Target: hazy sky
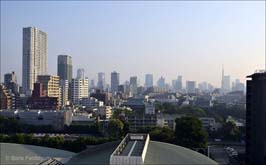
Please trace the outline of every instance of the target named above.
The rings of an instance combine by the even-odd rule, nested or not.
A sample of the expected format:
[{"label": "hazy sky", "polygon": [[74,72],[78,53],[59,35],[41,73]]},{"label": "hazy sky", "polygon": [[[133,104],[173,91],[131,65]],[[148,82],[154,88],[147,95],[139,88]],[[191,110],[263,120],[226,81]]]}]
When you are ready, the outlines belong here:
[{"label": "hazy sky", "polygon": [[155,83],[162,74],[168,82],[182,74],[184,80],[195,80],[200,83],[205,80],[219,87],[221,80],[221,68],[224,63],[226,74],[230,74],[233,79],[238,78],[244,81],[246,76],[264,67],[265,43],[265,2],[216,2],[191,1],[187,2],[147,2],[111,2],[106,1],[96,2],[81,1],[77,2],[68,2],[64,1],[58,2],[51,1],[41,2],[1,2],[1,74],[3,79],[3,74],[14,70],[18,75],[19,82],[21,82],[22,64],[22,27],[34,26],[48,33],[48,74],[57,74],[57,54],[68,54],[72,56],[74,68],[73,72],[76,76],[76,68],[84,68],[87,77],[96,79],[97,72],[105,72],[108,82],[110,78],[110,72],[114,70],[120,73],[120,78],[122,82],[128,79],[130,75],[137,75],[143,84],[145,73],[153,73]]}]

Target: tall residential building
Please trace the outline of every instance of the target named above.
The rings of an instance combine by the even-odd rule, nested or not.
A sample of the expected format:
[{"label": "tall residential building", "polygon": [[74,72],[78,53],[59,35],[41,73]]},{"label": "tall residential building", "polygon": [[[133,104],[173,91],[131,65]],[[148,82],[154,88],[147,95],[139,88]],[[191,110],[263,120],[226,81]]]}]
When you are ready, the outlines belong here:
[{"label": "tall residential building", "polygon": [[73,104],[80,104],[81,99],[83,98],[87,98],[89,95],[89,81],[86,77],[86,79],[72,79],[70,87],[70,97]]},{"label": "tall residential building", "polygon": [[129,87],[130,85],[129,89],[130,87],[130,92],[132,96],[136,96],[137,94],[137,86],[138,88],[137,81],[137,76],[132,76],[131,78],[130,76],[130,80]]},{"label": "tall residential building", "polygon": [[57,67],[57,74],[60,78],[60,80],[68,80],[69,83],[72,80],[73,74],[72,57],[68,55],[59,55],[57,61],[58,66]]},{"label": "tall residential building", "polygon": [[60,102],[61,97],[60,96],[60,83],[59,76],[49,75],[39,75],[37,79],[40,84],[41,82],[42,88],[41,86],[42,90],[43,93],[41,94],[44,96],[53,97],[57,97]]},{"label": "tall residential building", "polygon": [[69,81],[67,80],[60,80],[60,87],[61,93],[60,91],[61,103],[62,107],[64,107],[68,105],[69,105]]},{"label": "tall residential building", "polygon": [[38,74],[39,75],[45,75],[47,71],[47,34],[44,32],[34,27],[25,27],[27,28],[23,28],[23,55],[22,74],[23,72],[22,81],[23,92],[30,96],[33,89],[33,86],[37,79]]},{"label": "tall residential building", "polygon": [[161,88],[165,88],[165,78],[161,76],[158,80],[157,82],[157,86]]},{"label": "tall residential building", "polygon": [[196,82],[194,81],[187,81],[186,83],[186,87],[187,93],[195,93],[196,91]]},{"label": "tall residential building", "polygon": [[98,75],[98,80],[97,87],[101,90],[103,91],[105,88],[105,73],[101,72],[99,72]]},{"label": "tall residential building", "polygon": [[118,73],[115,71],[111,73],[111,92],[113,93],[118,91],[119,81],[119,73]]},{"label": "tall residential building", "polygon": [[78,70],[77,68],[77,77],[75,78],[80,79],[85,79],[85,70],[83,68],[79,68]]},{"label": "tall residential building", "polygon": [[262,164],[266,165],[266,108],[266,71],[263,72],[259,72],[249,76],[247,77],[252,79],[251,80],[247,80],[247,85],[246,106],[247,111],[246,114],[246,164]]},{"label": "tall residential building", "polygon": [[153,86],[153,75],[151,74],[146,74],[145,77],[145,88],[148,88]]}]

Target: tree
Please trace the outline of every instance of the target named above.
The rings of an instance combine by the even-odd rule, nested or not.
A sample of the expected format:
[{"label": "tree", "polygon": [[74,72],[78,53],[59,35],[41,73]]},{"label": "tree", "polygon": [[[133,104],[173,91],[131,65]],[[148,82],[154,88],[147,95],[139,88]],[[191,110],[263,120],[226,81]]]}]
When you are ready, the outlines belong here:
[{"label": "tree", "polygon": [[169,143],[174,143],[175,138],[174,131],[171,129],[167,127],[154,127],[149,133],[151,140],[159,141]]},{"label": "tree", "polygon": [[176,138],[176,144],[186,147],[191,148],[206,148],[207,146],[207,133],[203,127],[201,121],[197,118],[193,116],[187,116],[185,117],[177,118],[175,122],[176,122],[175,134]]},{"label": "tree", "polygon": [[120,138],[122,136],[123,132],[124,125],[123,122],[122,122],[118,119],[113,119],[109,121],[108,124],[107,131],[108,135],[112,138]]},{"label": "tree", "polygon": [[236,125],[236,124],[230,121],[231,122],[226,122],[223,126],[221,130],[221,134],[222,134],[224,139],[227,140],[239,140],[241,135],[240,132],[239,128]]}]

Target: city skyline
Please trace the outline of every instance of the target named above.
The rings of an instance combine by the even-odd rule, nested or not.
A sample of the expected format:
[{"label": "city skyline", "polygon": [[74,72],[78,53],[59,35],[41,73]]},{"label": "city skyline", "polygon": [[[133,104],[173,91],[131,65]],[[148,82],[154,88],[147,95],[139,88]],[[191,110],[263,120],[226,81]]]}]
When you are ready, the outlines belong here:
[{"label": "city skyline", "polygon": [[[3,81],[3,75],[12,71],[17,73],[19,85],[22,85],[22,27],[35,26],[48,34],[48,69],[47,74],[57,75],[57,56],[61,54],[70,54],[73,59],[73,74],[79,68],[85,68],[85,77],[96,80],[98,72],[105,72],[105,81],[110,84],[111,71],[117,71],[120,75],[121,83],[136,75],[143,85],[145,73],[152,73],[155,83],[162,75],[168,84],[179,75],[183,75],[183,83],[187,80],[200,82],[207,81],[220,88],[222,64],[224,64],[225,74],[231,76],[231,80],[239,78],[243,83],[246,75],[253,73],[255,69],[260,69],[264,68],[265,40],[265,25],[264,7],[263,2],[230,2],[226,3],[220,2],[212,3],[202,2],[198,3],[170,2],[165,3],[161,2],[113,2],[105,4],[97,2],[1,2],[1,39],[1,81]],[[81,10],[74,17],[90,14],[94,15],[80,18],[76,23],[72,16],[68,19],[75,24],[59,32],[55,27],[59,26],[55,21],[61,18],[60,26],[68,25],[66,19],[69,14],[65,12],[50,21],[46,18],[47,12],[41,11],[28,21],[30,14],[39,12],[38,8],[42,7],[51,10],[51,14],[59,13],[53,5],[62,6]],[[109,16],[100,13],[105,9]],[[206,11],[204,10],[207,6],[212,8]],[[228,16],[233,13],[233,20]],[[197,9],[194,13],[190,13],[193,9]],[[26,14],[18,14],[24,10]],[[159,24],[162,20],[166,25]],[[218,33],[224,28],[223,34]],[[144,18],[134,18],[141,15]],[[184,16],[190,16],[187,21]],[[26,9],[33,9],[29,13]],[[114,18],[113,22],[107,21]],[[86,26],[81,26],[84,21]],[[203,17],[201,21],[196,20]],[[147,28],[142,27],[147,24]],[[209,16],[210,12],[214,15]],[[41,22],[38,18],[43,19]],[[120,15],[124,12],[124,16]]]}]

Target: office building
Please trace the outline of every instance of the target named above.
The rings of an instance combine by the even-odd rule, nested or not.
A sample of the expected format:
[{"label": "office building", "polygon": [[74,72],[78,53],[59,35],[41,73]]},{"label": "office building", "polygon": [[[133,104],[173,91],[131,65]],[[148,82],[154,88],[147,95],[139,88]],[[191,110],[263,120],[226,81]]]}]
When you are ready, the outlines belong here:
[{"label": "office building", "polygon": [[0,116],[4,116],[5,117],[19,119],[18,122],[21,123],[30,125],[43,126],[53,126],[51,127],[57,130],[63,130],[65,126],[66,125],[70,125],[72,117],[72,113],[70,110],[54,111],[55,110],[46,111],[42,110],[42,111],[37,110],[21,111],[23,110],[17,111],[10,111],[0,110]]},{"label": "office building", "polygon": [[114,71],[114,72],[111,73],[111,92],[113,93],[118,91],[119,81],[119,73],[118,73]]},{"label": "office building", "polygon": [[247,111],[246,114],[246,164],[262,164],[266,164],[266,109],[266,71],[261,71],[246,77],[251,79],[247,81],[247,85],[246,106]]},{"label": "office building", "polygon": [[70,87],[70,94],[71,102],[74,104],[80,104],[81,99],[84,98],[88,97],[89,95],[89,91],[88,93],[89,88],[88,81],[90,80],[86,79],[72,79],[72,81]]},{"label": "office building", "polygon": [[224,68],[222,68],[222,76],[221,91],[222,95],[223,94],[227,93],[231,91],[231,89],[230,82],[231,84],[230,80],[230,76],[228,75],[224,75]]},{"label": "office building", "polygon": [[33,91],[33,86],[37,79],[38,74],[39,75],[45,75],[47,71],[47,34],[44,32],[34,27],[26,27],[28,28],[23,28],[23,57],[22,72],[23,70],[22,82],[23,92],[28,95],[31,95],[32,89]]},{"label": "office building", "polygon": [[97,85],[98,89],[102,90],[103,92],[105,88],[105,73],[101,72],[99,72],[98,75],[98,81]]},{"label": "office building", "polygon": [[148,88],[153,86],[153,75],[151,74],[146,74],[145,77],[145,88]]},{"label": "office building", "polygon": [[12,90],[10,91],[14,94],[19,94],[19,85],[17,83],[17,78],[14,71],[11,72],[13,73],[8,73],[4,75],[4,83],[7,89]]},{"label": "office building", "polygon": [[165,88],[165,78],[161,76],[157,82],[157,86],[160,88]]},{"label": "office building", "polygon": [[195,93],[196,91],[196,82],[194,81],[187,81],[186,84],[186,89],[187,93]]},{"label": "office building", "polygon": [[57,70],[57,74],[60,78],[60,80],[68,80],[69,83],[72,80],[73,74],[72,57],[68,55],[59,55],[58,57],[57,64],[58,62]]},{"label": "office building", "polygon": [[136,96],[137,94],[137,86],[138,88],[137,81],[137,76],[132,76],[134,77],[130,77],[130,85],[129,83],[130,89],[130,95],[132,96]]},{"label": "office building", "polygon": [[176,83],[176,87],[177,91],[181,91],[182,89],[182,76],[178,76]]},{"label": "office building", "polygon": [[85,79],[85,70],[83,68],[79,68],[78,70],[77,68],[77,77],[75,78],[80,79]]}]

